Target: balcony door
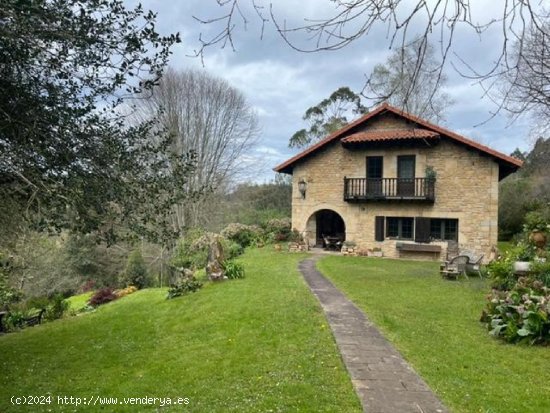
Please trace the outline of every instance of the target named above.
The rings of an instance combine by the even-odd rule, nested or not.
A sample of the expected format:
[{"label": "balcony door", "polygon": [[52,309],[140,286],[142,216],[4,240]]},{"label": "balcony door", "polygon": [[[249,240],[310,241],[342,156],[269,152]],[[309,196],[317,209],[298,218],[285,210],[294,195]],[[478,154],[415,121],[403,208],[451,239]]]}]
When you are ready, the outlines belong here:
[{"label": "balcony door", "polygon": [[368,156],[366,159],[366,174],[367,180],[366,185],[367,195],[372,196],[382,196],[383,193],[382,188],[383,166],[383,156]]},{"label": "balcony door", "polygon": [[415,195],[415,155],[406,155],[402,156],[397,156],[397,173],[398,177],[397,188],[397,195],[406,197]]}]

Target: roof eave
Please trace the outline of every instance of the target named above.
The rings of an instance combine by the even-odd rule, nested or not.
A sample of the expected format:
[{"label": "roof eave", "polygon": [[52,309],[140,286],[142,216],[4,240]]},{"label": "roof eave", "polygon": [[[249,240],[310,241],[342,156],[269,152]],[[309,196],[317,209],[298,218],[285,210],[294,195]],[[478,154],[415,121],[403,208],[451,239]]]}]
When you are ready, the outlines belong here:
[{"label": "roof eave", "polygon": [[515,158],[508,156],[481,144],[457,134],[447,129],[431,123],[416,116],[394,107],[386,103],[384,103],[371,112],[364,115],[355,121],[335,132],[284,162],[274,168],[274,172],[292,174],[295,163],[304,159],[317,150],[340,137],[358,125],[379,114],[385,111],[389,111],[427,128],[460,143],[493,157],[500,167],[512,171],[508,173],[508,171],[504,172],[504,177],[514,172],[522,166],[523,162]]}]

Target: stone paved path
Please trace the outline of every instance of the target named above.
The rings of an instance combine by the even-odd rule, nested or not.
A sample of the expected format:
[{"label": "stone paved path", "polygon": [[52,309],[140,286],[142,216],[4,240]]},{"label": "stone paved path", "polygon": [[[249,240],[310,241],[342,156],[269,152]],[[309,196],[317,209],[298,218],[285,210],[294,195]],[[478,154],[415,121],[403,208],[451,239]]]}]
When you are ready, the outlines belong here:
[{"label": "stone paved path", "polygon": [[373,413],[448,413],[447,409],[402,357],[380,333],[364,314],[342,293],[315,268],[315,257],[301,261],[299,267],[312,292],[316,295],[322,306],[357,394],[361,400],[364,412]]}]

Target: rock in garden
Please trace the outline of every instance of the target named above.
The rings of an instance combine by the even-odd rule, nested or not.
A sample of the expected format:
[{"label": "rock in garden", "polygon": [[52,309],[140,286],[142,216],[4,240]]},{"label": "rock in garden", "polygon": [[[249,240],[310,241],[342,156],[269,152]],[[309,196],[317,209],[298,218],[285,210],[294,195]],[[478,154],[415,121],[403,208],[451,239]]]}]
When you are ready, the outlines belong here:
[{"label": "rock in garden", "polygon": [[224,259],[223,254],[223,249],[220,241],[217,237],[212,240],[209,246],[208,256],[206,268],[206,273],[210,280],[215,281],[220,281],[225,279],[225,277],[222,264]]}]

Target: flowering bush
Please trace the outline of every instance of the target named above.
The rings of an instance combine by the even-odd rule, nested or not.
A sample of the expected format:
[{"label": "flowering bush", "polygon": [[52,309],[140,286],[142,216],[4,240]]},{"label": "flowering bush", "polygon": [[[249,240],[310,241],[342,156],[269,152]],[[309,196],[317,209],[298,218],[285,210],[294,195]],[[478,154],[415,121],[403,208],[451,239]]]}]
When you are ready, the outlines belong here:
[{"label": "flowering bush", "polygon": [[133,286],[129,286],[123,289],[115,290],[114,293],[117,297],[117,298],[121,298],[125,296],[129,295],[137,291],[138,289],[137,287]]},{"label": "flowering bush", "polygon": [[221,231],[221,235],[225,238],[229,240],[233,241],[237,243],[243,247],[247,247],[257,241],[261,238],[263,232],[261,228],[255,225],[248,225],[237,223],[230,224]]},{"label": "flowering bush", "polygon": [[184,237],[179,240],[172,260],[172,265],[177,268],[183,269],[184,268],[194,269],[204,267],[206,264],[208,252],[208,247],[216,235],[200,229],[191,229],[186,233]]},{"label": "flowering bush", "polygon": [[545,344],[550,342],[550,289],[540,281],[522,277],[510,291],[500,291],[494,290],[488,298],[489,302],[482,316],[482,321],[486,323],[491,335],[502,338],[510,342],[527,342],[531,344]]}]

